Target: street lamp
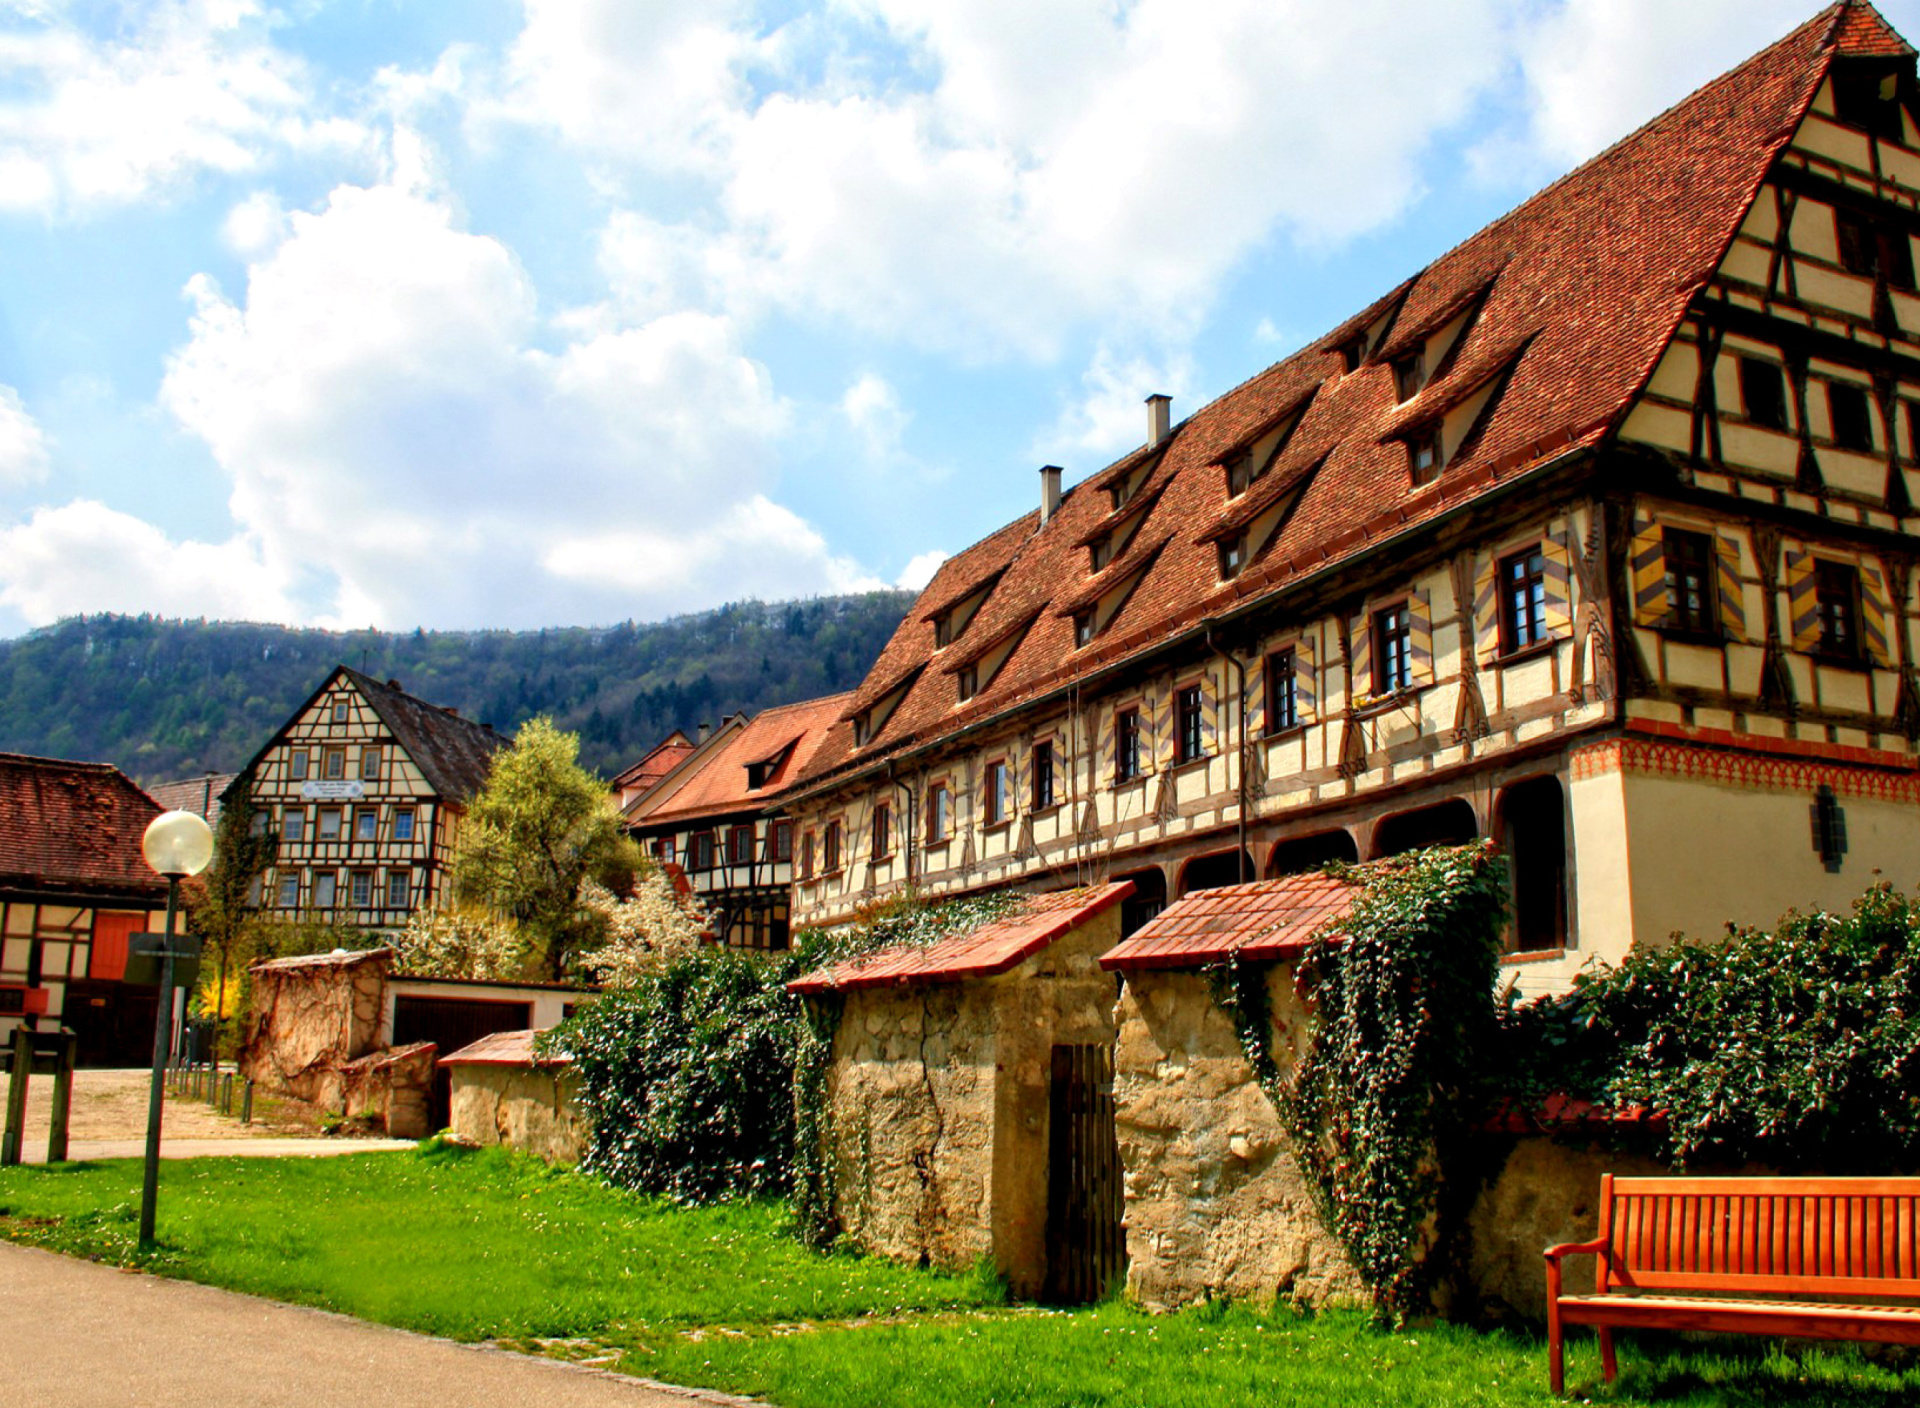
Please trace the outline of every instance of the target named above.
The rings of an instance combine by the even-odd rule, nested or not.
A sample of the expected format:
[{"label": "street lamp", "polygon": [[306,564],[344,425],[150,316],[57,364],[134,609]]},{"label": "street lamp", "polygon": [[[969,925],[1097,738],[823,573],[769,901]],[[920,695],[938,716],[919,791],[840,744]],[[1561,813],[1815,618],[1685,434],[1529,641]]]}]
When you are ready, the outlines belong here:
[{"label": "street lamp", "polygon": [[170,810],[151,821],[144,834],[141,848],[148,866],[168,880],[168,896],[163,943],[161,979],[157,1004],[140,1221],[139,1241],[142,1249],[153,1246],[162,1114],[164,1070],[169,1050],[173,980],[174,935],[180,879],[201,873],[213,858],[213,834],[205,819],[191,812]]}]

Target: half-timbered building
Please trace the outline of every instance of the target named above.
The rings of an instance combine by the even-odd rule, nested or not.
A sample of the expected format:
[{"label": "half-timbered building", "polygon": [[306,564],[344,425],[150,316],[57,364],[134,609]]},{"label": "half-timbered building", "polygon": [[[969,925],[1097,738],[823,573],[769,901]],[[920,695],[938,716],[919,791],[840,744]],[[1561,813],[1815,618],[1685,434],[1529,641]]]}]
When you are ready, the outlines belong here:
[{"label": "half-timbered building", "polygon": [[53,1032],[66,1025],[79,1035],[79,1060],[86,1065],[136,1064],[152,1056],[155,988],[126,987],[122,981],[132,934],[158,929],[167,884],[147,866],[140,848],[145,829],[162,809],[112,765],[0,754],[0,1042],[20,1026]]},{"label": "half-timbered building", "polygon": [[852,695],[843,694],[729,717],[623,812],[630,832],[659,862],[684,879],[710,915],[713,937],[729,945],[758,949],[785,949],[789,944],[791,887],[795,871],[793,828],[784,804],[792,785],[840,717]]},{"label": "half-timbered building", "polygon": [[403,692],[398,681],[381,682],[343,665],[338,666],[242,771],[251,778],[255,827],[271,829],[278,838],[277,860],[258,885],[257,902],[264,909],[383,930],[402,927],[413,912],[445,904],[454,845],[467,801],[485,783],[494,753],[510,741],[489,727]]},{"label": "half-timbered building", "polygon": [[908,886],[931,894],[1132,879],[1129,929],[1170,895],[1480,835],[1503,840],[1513,863],[1512,973],[1531,988],[1561,985],[1590,957],[1853,897],[1877,874],[1912,884],[1920,851],[1920,696],[1915,672],[1920,422],[1920,148],[1913,51],[1868,4],[1837,4],[1493,223],[1306,348],[1174,425],[1164,397],[1150,399],[1145,445],[1068,490],[1045,468],[1039,507],[942,566],[795,787],[796,921],[832,922]]}]

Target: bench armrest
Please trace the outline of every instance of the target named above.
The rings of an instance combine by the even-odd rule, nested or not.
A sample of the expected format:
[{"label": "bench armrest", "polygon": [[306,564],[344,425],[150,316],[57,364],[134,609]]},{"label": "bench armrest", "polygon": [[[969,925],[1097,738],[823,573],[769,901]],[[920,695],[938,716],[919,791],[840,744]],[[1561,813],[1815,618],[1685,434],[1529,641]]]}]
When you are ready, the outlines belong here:
[{"label": "bench armrest", "polygon": [[1560,1299],[1562,1287],[1562,1274],[1561,1259],[1573,1255],[1595,1255],[1605,1258],[1608,1254],[1608,1239],[1597,1238],[1587,1242],[1563,1244],[1548,1248],[1543,1253],[1546,1264],[1547,1296],[1550,1307]]}]

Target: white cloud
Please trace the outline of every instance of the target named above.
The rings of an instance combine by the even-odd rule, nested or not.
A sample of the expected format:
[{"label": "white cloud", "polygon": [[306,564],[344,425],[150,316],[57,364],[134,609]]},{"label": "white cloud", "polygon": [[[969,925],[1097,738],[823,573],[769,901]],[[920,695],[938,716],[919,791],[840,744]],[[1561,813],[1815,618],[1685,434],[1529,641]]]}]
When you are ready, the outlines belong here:
[{"label": "white cloud", "polygon": [[1275,232],[1309,242],[1333,241],[1388,221],[1419,193],[1418,158],[1502,73],[1506,0],[1419,7],[1369,0],[1331,7],[1304,0],[1139,0],[1122,8],[1007,0],[855,0],[762,35],[745,3],[637,8],[620,0],[535,0],[513,52],[507,100],[489,110],[548,127],[610,169],[698,176],[712,194],[704,215],[673,234],[647,230],[646,251],[695,248],[719,304],[739,314],[781,307],[967,356],[1053,356],[1077,322],[1154,327],[1163,338],[1196,326],[1224,273]]},{"label": "white cloud", "polygon": [[0,605],[18,613],[29,625],[42,625],[71,614],[99,612],[152,612],[179,616],[206,615],[234,619],[286,621],[298,617],[282,575],[265,564],[254,546],[240,537],[225,543],[175,542],[151,524],[88,499],[36,510],[25,522],[0,528]]},{"label": "white cloud", "polygon": [[925,587],[940,567],[951,556],[947,552],[935,549],[922,552],[911,558],[895,579],[894,586],[908,590],[918,591]]},{"label": "white cloud", "polygon": [[369,135],[357,122],[317,112],[305,66],[266,38],[268,18],[255,0],[160,0],[92,8],[83,18],[110,37],[90,35],[74,5],[14,6],[11,17],[0,16],[0,76],[10,95],[0,103],[0,209],[65,210],[134,201],[205,172],[238,173],[256,170],[278,152],[367,150]]},{"label": "white cloud", "polygon": [[1172,398],[1172,419],[1176,423],[1195,408],[1193,363],[1186,354],[1154,356],[1126,354],[1103,342],[1098,346],[1081,379],[1080,396],[1063,406],[1054,424],[1042,432],[1031,449],[1036,458],[1076,464],[1099,464],[1144,442],[1147,428],[1146,396],[1164,393]]},{"label": "white cloud", "polygon": [[265,253],[279,243],[288,230],[287,216],[277,196],[272,191],[257,191],[230,208],[221,228],[222,242],[234,253],[244,258],[251,258]]},{"label": "white cloud", "polygon": [[49,446],[44,432],[26,408],[17,391],[10,386],[0,385],[0,487],[29,485],[45,479],[49,466]]},{"label": "white cloud", "polygon": [[839,402],[842,415],[870,461],[884,463],[901,456],[903,436],[912,417],[891,383],[877,373],[866,372],[850,384]]},{"label": "white cloud", "polygon": [[1678,6],[1667,0],[1566,0],[1537,13],[1518,35],[1518,55],[1525,80],[1530,126],[1523,143],[1510,140],[1489,143],[1479,155],[1486,165],[1517,160],[1559,169],[1586,159],[1810,18],[1812,8],[1802,0],[1691,0]]},{"label": "white cloud", "polygon": [[231,476],[233,517],[268,562],[290,579],[326,583],[307,615],[344,624],[526,625],[661,614],[754,593],[777,596],[869,585],[862,570],[832,553],[815,529],[772,500],[779,442],[791,415],[726,317],[688,311],[557,338],[525,271],[499,241],[460,229],[448,206],[416,186],[338,187],[320,212],[291,214],[286,239],[250,268],[244,298],[231,298],[203,276],[191,283],[192,335],[170,360],[161,400]]}]

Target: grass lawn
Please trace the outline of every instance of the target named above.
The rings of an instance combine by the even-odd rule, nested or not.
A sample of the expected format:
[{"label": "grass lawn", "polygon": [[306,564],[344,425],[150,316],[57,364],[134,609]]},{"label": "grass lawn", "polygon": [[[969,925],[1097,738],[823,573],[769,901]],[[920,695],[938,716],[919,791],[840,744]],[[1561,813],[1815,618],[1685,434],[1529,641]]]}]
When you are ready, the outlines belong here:
[{"label": "grass lawn", "polygon": [[[763,1203],[693,1211],[622,1193],[507,1152],[438,1150],[341,1158],[200,1160],[163,1165],[159,1251],[141,1258],[135,1247],[139,1167],[136,1162],[0,1170],[0,1236],[439,1334],[592,1359],[650,1377],[762,1396],[787,1408],[958,1408],[978,1404],[1050,1405],[1054,1408],[1234,1408],[1238,1405],[1493,1405],[1546,1403],[1544,1349],[1539,1339],[1438,1325],[1387,1335],[1352,1313],[1301,1316],[1214,1305],[1156,1318],[1117,1304],[1067,1312],[1004,1306],[989,1279],[916,1271],[856,1256],[814,1256],[788,1236],[784,1209]],[[1648,1337],[1623,1339],[1621,1391],[1602,1394],[1591,1340],[1576,1341],[1569,1368],[1576,1397],[1623,1404],[1725,1405],[1810,1404],[1887,1408],[1920,1401],[1920,1369],[1897,1373],[1845,1351],[1709,1353]]]}]

